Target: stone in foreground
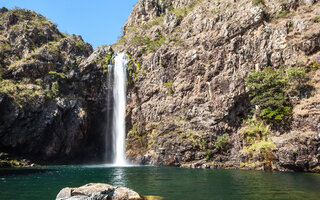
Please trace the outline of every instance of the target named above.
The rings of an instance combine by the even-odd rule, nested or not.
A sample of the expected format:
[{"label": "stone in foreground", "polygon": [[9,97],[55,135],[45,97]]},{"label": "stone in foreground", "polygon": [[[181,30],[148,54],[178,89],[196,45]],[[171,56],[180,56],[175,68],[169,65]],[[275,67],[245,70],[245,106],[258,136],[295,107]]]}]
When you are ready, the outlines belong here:
[{"label": "stone in foreground", "polygon": [[59,193],[56,198],[56,200],[143,200],[143,198],[136,192],[130,189],[124,187],[120,187],[118,188],[108,184],[98,183],[90,183],[83,186],[76,188],[63,188]]}]

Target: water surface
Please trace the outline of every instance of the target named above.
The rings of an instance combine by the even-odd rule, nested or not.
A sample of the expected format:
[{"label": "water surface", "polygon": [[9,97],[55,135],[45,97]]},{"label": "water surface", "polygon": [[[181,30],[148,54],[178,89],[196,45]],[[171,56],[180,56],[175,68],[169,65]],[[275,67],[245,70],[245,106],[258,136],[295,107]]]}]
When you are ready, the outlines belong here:
[{"label": "water surface", "polygon": [[0,170],[0,200],[23,200],[30,199],[35,200],[54,199],[58,192],[64,187],[77,187],[92,182],[97,182],[108,183],[117,186],[123,186],[131,188],[143,195],[148,195],[163,196],[167,200],[235,200],[239,199],[244,200],[257,199],[261,200],[274,199],[283,200],[320,199],[320,175],[304,173],[291,173],[227,170],[193,169],[187,169],[164,167],[135,167],[69,166],[57,166],[53,167],[49,167],[21,169]]}]

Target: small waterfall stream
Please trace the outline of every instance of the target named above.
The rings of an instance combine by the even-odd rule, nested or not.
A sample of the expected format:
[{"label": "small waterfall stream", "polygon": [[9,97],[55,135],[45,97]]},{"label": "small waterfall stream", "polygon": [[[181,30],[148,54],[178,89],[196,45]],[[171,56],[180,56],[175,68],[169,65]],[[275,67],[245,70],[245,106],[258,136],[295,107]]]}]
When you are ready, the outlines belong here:
[{"label": "small waterfall stream", "polygon": [[113,81],[114,79],[113,88],[113,106],[112,129],[112,142],[113,160],[113,164],[119,166],[126,165],[125,150],[125,125],[126,103],[126,66],[129,61],[128,56],[124,53],[118,53],[115,58],[115,62],[113,70]]}]

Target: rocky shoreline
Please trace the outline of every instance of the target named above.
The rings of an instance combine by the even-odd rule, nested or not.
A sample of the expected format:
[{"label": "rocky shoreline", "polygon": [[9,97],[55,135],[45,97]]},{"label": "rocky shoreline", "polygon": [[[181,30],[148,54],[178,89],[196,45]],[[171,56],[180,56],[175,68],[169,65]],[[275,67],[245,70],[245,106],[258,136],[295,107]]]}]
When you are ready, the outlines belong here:
[{"label": "rocky shoreline", "polygon": [[41,165],[36,164],[31,161],[20,156],[13,156],[7,153],[4,153],[0,152],[0,169],[3,168],[13,168],[30,167],[36,167]]}]

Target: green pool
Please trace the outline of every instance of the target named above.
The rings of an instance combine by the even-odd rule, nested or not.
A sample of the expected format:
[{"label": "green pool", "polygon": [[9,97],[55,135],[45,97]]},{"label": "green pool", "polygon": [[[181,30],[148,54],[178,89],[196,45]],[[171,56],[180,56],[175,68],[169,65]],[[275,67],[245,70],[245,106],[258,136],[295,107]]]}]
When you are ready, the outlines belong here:
[{"label": "green pool", "polygon": [[256,171],[226,170],[194,169],[187,169],[164,167],[118,167],[96,166],[56,166],[52,167],[48,167],[21,169],[0,170],[0,200],[23,200],[30,199],[35,200],[54,199],[62,187],[77,187],[92,182],[97,182],[108,183],[117,186],[124,186],[132,189],[143,195],[150,195],[161,196],[168,200],[218,200],[222,199],[235,200],[240,199],[244,200],[257,199],[261,200],[266,199],[292,200],[313,199],[320,200],[320,175],[315,174],[301,173],[262,172]]}]

